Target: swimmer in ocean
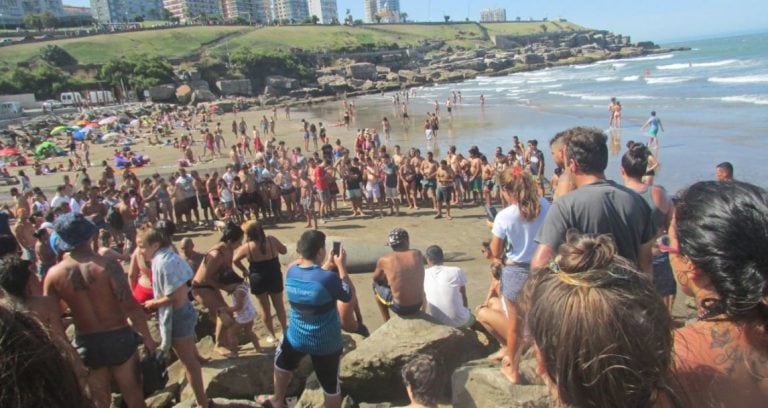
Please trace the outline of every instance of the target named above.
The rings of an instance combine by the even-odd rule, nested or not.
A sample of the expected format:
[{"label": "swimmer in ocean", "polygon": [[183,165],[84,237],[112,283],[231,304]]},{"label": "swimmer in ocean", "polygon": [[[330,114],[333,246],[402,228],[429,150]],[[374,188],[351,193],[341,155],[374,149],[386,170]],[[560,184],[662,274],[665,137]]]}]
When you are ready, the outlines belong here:
[{"label": "swimmer in ocean", "polygon": [[657,137],[659,130],[664,131],[664,129],[661,120],[656,116],[656,112],[652,110],[650,118],[646,122],[641,128],[641,131],[643,131],[647,128],[649,128],[649,133],[650,139],[648,145],[650,147],[652,146],[657,152],[660,147]]}]

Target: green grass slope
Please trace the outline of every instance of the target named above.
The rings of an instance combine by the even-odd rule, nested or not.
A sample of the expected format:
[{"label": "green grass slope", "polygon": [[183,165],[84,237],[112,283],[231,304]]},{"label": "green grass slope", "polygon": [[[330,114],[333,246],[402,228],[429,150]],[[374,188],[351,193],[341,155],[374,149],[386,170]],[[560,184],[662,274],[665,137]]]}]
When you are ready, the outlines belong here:
[{"label": "green grass slope", "polygon": [[566,30],[582,30],[586,28],[567,22],[509,22],[501,23],[404,24],[349,26],[292,26],[259,28],[226,26],[190,27],[105,35],[15,45],[0,47],[0,64],[14,64],[27,61],[37,56],[42,48],[48,45],[57,45],[65,49],[82,64],[100,64],[118,56],[139,54],[158,55],[170,58],[181,58],[201,53],[222,56],[241,47],[249,47],[257,50],[298,49],[309,51],[352,49],[362,46],[413,46],[424,40],[443,40],[448,46],[469,48],[479,45],[491,46],[490,37],[499,34],[525,35],[543,32],[542,25],[546,26],[547,32]]}]

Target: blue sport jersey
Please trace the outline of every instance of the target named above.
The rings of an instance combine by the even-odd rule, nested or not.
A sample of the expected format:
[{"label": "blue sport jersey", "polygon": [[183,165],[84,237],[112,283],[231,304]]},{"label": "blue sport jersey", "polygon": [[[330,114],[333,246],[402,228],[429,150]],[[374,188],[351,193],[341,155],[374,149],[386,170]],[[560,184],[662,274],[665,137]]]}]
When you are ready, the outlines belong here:
[{"label": "blue sport jersey", "polygon": [[286,289],[287,297],[291,307],[286,338],[294,349],[312,355],[326,355],[339,351],[343,346],[340,321],[336,305],[337,300],[344,302],[350,301],[352,293],[348,284],[342,281],[336,273],[324,270],[319,266],[302,267],[298,265],[294,265],[289,268],[286,277]]}]

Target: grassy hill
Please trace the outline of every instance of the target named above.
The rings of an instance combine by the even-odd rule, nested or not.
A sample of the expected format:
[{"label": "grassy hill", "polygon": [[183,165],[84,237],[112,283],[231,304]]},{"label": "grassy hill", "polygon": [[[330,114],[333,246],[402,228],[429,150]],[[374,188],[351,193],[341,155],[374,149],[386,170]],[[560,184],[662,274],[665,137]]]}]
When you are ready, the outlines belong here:
[{"label": "grassy hill", "polygon": [[306,51],[352,49],[362,46],[414,45],[423,40],[442,40],[452,47],[473,47],[477,45],[490,45],[490,36],[498,34],[512,34],[523,35],[543,32],[543,25],[549,33],[564,30],[580,30],[585,28],[568,22],[509,22],[505,23],[481,23],[363,25],[358,27],[338,26],[292,26],[259,28],[224,26],[189,27],[93,36],[7,46],[0,48],[0,64],[12,64],[27,61],[37,56],[42,48],[48,45],[57,45],[65,49],[82,64],[99,64],[121,55],[143,54],[163,56],[169,58],[180,58],[203,54],[224,55],[241,47],[267,50],[276,49],[302,49]]}]

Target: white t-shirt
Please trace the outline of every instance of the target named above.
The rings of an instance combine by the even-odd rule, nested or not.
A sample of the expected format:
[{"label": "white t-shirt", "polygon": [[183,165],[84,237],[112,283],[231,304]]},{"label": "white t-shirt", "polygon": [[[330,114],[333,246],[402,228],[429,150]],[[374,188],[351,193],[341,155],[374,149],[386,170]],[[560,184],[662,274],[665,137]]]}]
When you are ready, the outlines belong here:
[{"label": "white t-shirt", "polygon": [[441,265],[435,265],[425,269],[424,288],[427,304],[427,313],[442,324],[454,327],[460,327],[465,325],[469,322],[470,316],[470,312],[468,308],[464,306],[460,290],[467,282],[466,278],[461,268],[457,267]]},{"label": "white t-shirt", "polygon": [[539,229],[542,225],[551,204],[544,198],[540,199],[541,210],[538,218],[530,222],[525,222],[521,217],[518,205],[511,205],[499,212],[496,216],[493,224],[492,233],[496,237],[507,240],[509,249],[506,254],[507,261],[526,263],[530,262],[537,248],[537,244],[535,239]]},{"label": "white t-shirt", "polygon": [[54,209],[65,203],[69,204],[70,200],[70,198],[66,196],[61,196],[57,195],[51,200],[50,207]]}]

